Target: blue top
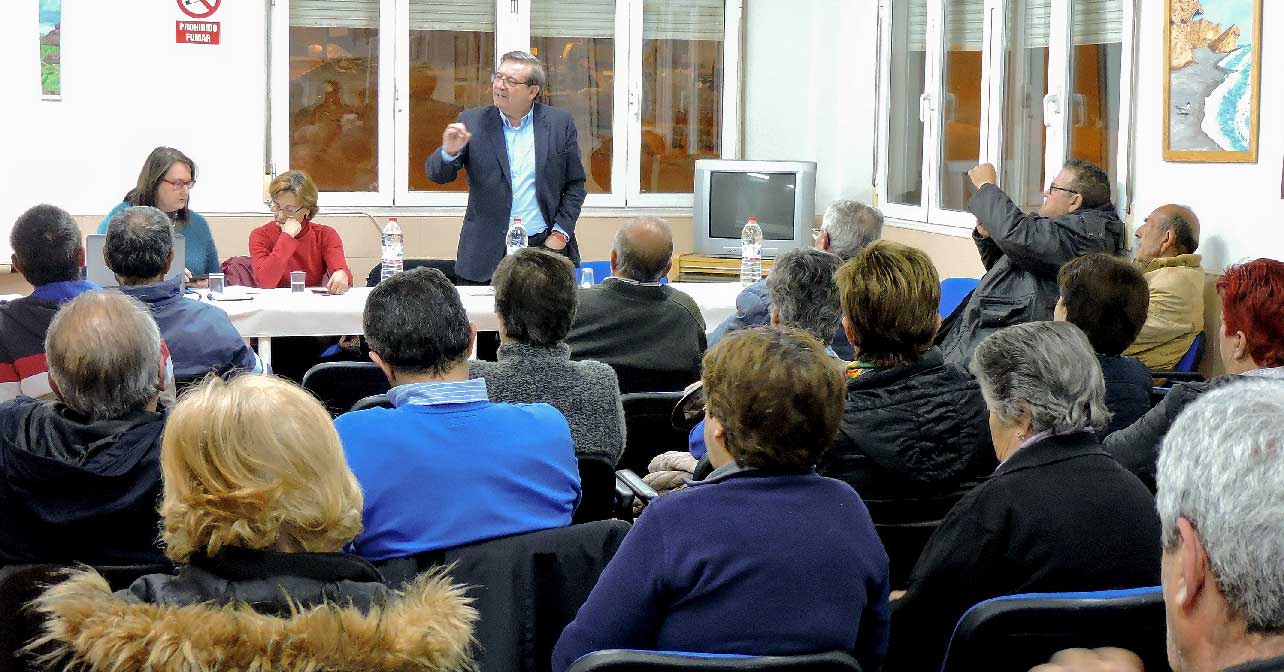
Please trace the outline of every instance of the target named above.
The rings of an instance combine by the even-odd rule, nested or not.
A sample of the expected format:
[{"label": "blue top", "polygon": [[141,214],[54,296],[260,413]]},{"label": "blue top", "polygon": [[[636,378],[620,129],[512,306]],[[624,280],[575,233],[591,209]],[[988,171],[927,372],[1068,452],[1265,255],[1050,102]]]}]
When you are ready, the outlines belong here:
[{"label": "blue top", "polygon": [[[208,222],[203,216],[189,208],[187,226],[182,230],[175,231],[185,237],[185,267],[195,276],[206,276],[211,273],[221,273],[219,258]],[[106,234],[110,219],[126,208],[131,207],[130,203],[123,201],[110,211],[104,218],[97,230],[97,234]]]},{"label": "blue top", "polygon": [[221,375],[233,369],[262,374],[267,369],[253,350],[248,347],[231,322],[226,312],[215,306],[184,298],[182,278],[176,278],[156,284],[119,287],[122,292],[139,300],[148,306],[167,345],[173,362],[175,380],[181,382],[198,379],[213,371]]},{"label": "blue top", "polygon": [[569,525],[580,496],[578,466],[568,424],[562,414],[548,404],[489,403],[483,378],[462,382],[424,383],[394,387],[388,395],[395,408],[375,408],[347,413],[334,420],[347,460],[364,493],[363,531],[353,544],[357,553],[372,561],[403,557],[499,537]]},{"label": "blue top", "polygon": [[596,650],[623,648],[759,655],[793,655],[837,650],[853,652],[863,669],[878,670],[886,650],[888,634],[888,559],[862,500],[848,485],[810,472],[788,473],[748,470],[702,481],[649,503],[572,622],[563,632],[553,652],[552,672],[564,672],[577,658]]},{"label": "blue top", "polygon": [[[536,158],[534,140],[533,120],[534,106],[522,118],[518,127],[513,127],[504,114],[500,115],[509,162],[512,185],[512,201],[510,219],[520,217],[527,236],[534,236],[545,231],[548,227],[539,207],[536,194]],[[450,155],[442,148],[441,155],[449,163],[457,159],[457,155]],[[567,234],[561,227],[554,225],[555,230]]]},{"label": "blue top", "polygon": [[72,280],[68,281],[59,281],[45,284],[34,288],[30,296],[35,298],[59,304],[67,302],[85,292],[100,289],[98,285],[86,280]]}]

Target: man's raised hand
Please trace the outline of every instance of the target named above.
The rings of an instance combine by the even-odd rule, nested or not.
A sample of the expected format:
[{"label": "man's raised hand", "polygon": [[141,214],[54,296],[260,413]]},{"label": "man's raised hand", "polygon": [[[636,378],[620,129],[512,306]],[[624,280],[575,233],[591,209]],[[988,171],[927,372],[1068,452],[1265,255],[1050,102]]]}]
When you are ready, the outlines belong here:
[{"label": "man's raised hand", "polygon": [[459,154],[464,148],[471,138],[471,134],[463,123],[456,122],[447,126],[443,134],[443,150],[448,154],[454,156]]}]

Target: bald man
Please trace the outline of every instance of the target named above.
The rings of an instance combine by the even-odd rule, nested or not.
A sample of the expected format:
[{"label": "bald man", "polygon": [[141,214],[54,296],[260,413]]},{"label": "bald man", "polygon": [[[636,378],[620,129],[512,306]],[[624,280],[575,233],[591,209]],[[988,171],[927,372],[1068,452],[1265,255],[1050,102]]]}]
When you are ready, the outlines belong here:
[{"label": "bald man", "polygon": [[154,564],[165,561],[155,541],[159,521],[155,506],[162,492],[159,458],[165,415],[158,408],[159,393],[163,386],[165,363],[159,331],[149,310],[140,302],[113,290],[95,290],[82,293],[59,308],[48,330],[46,351],[50,381],[57,400],[38,400],[22,396],[0,406],[0,467],[0,564],[83,562],[96,565]]},{"label": "bald man", "polygon": [[616,370],[622,392],[680,390],[700,377],[701,360],[707,344],[703,317],[691,296],[660,283],[672,265],[673,244],[670,226],[660,219],[644,218],[627,223],[616,232],[611,258],[612,275],[601,284],[579,292],[579,307],[566,341],[571,348],[573,359],[592,359],[609,364]]},{"label": "bald man", "polygon": [[1195,253],[1199,243],[1199,220],[1191,208],[1170,203],[1156,208],[1136,231],[1136,261],[1142,268],[1149,286],[1150,300],[1147,320],[1137,338],[1123,354],[1137,357],[1151,369],[1165,370],[1174,368],[1204,327],[1204,272],[1201,266],[1201,256]]}]

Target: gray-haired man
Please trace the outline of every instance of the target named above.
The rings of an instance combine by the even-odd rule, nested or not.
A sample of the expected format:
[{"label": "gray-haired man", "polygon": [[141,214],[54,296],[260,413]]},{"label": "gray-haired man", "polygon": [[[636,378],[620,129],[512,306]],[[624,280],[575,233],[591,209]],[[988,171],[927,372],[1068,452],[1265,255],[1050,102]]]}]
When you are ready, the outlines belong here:
[{"label": "gray-haired man", "polygon": [[[842,199],[832,202],[823,215],[821,232],[814,245],[816,249],[827,251],[835,255],[842,261],[850,259],[871,243],[882,238],[883,216],[879,210],[858,201]],[[770,303],[765,278],[745,288],[736,298],[736,312],[715,329],[709,338],[709,347],[713,347],[723,335],[738,329],[770,323]],[[837,328],[830,344],[838,356],[847,360],[854,359],[854,353],[841,328]]]}]

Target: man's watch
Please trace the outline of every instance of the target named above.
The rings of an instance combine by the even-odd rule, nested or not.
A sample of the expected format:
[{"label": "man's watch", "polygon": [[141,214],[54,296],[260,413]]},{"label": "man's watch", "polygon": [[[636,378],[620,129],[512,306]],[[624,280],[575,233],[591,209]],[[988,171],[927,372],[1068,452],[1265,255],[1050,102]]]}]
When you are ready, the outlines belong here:
[{"label": "man's watch", "polygon": [[564,244],[569,244],[569,237],[565,234],[561,232],[556,230],[552,230],[549,237],[556,237],[560,239]]}]

